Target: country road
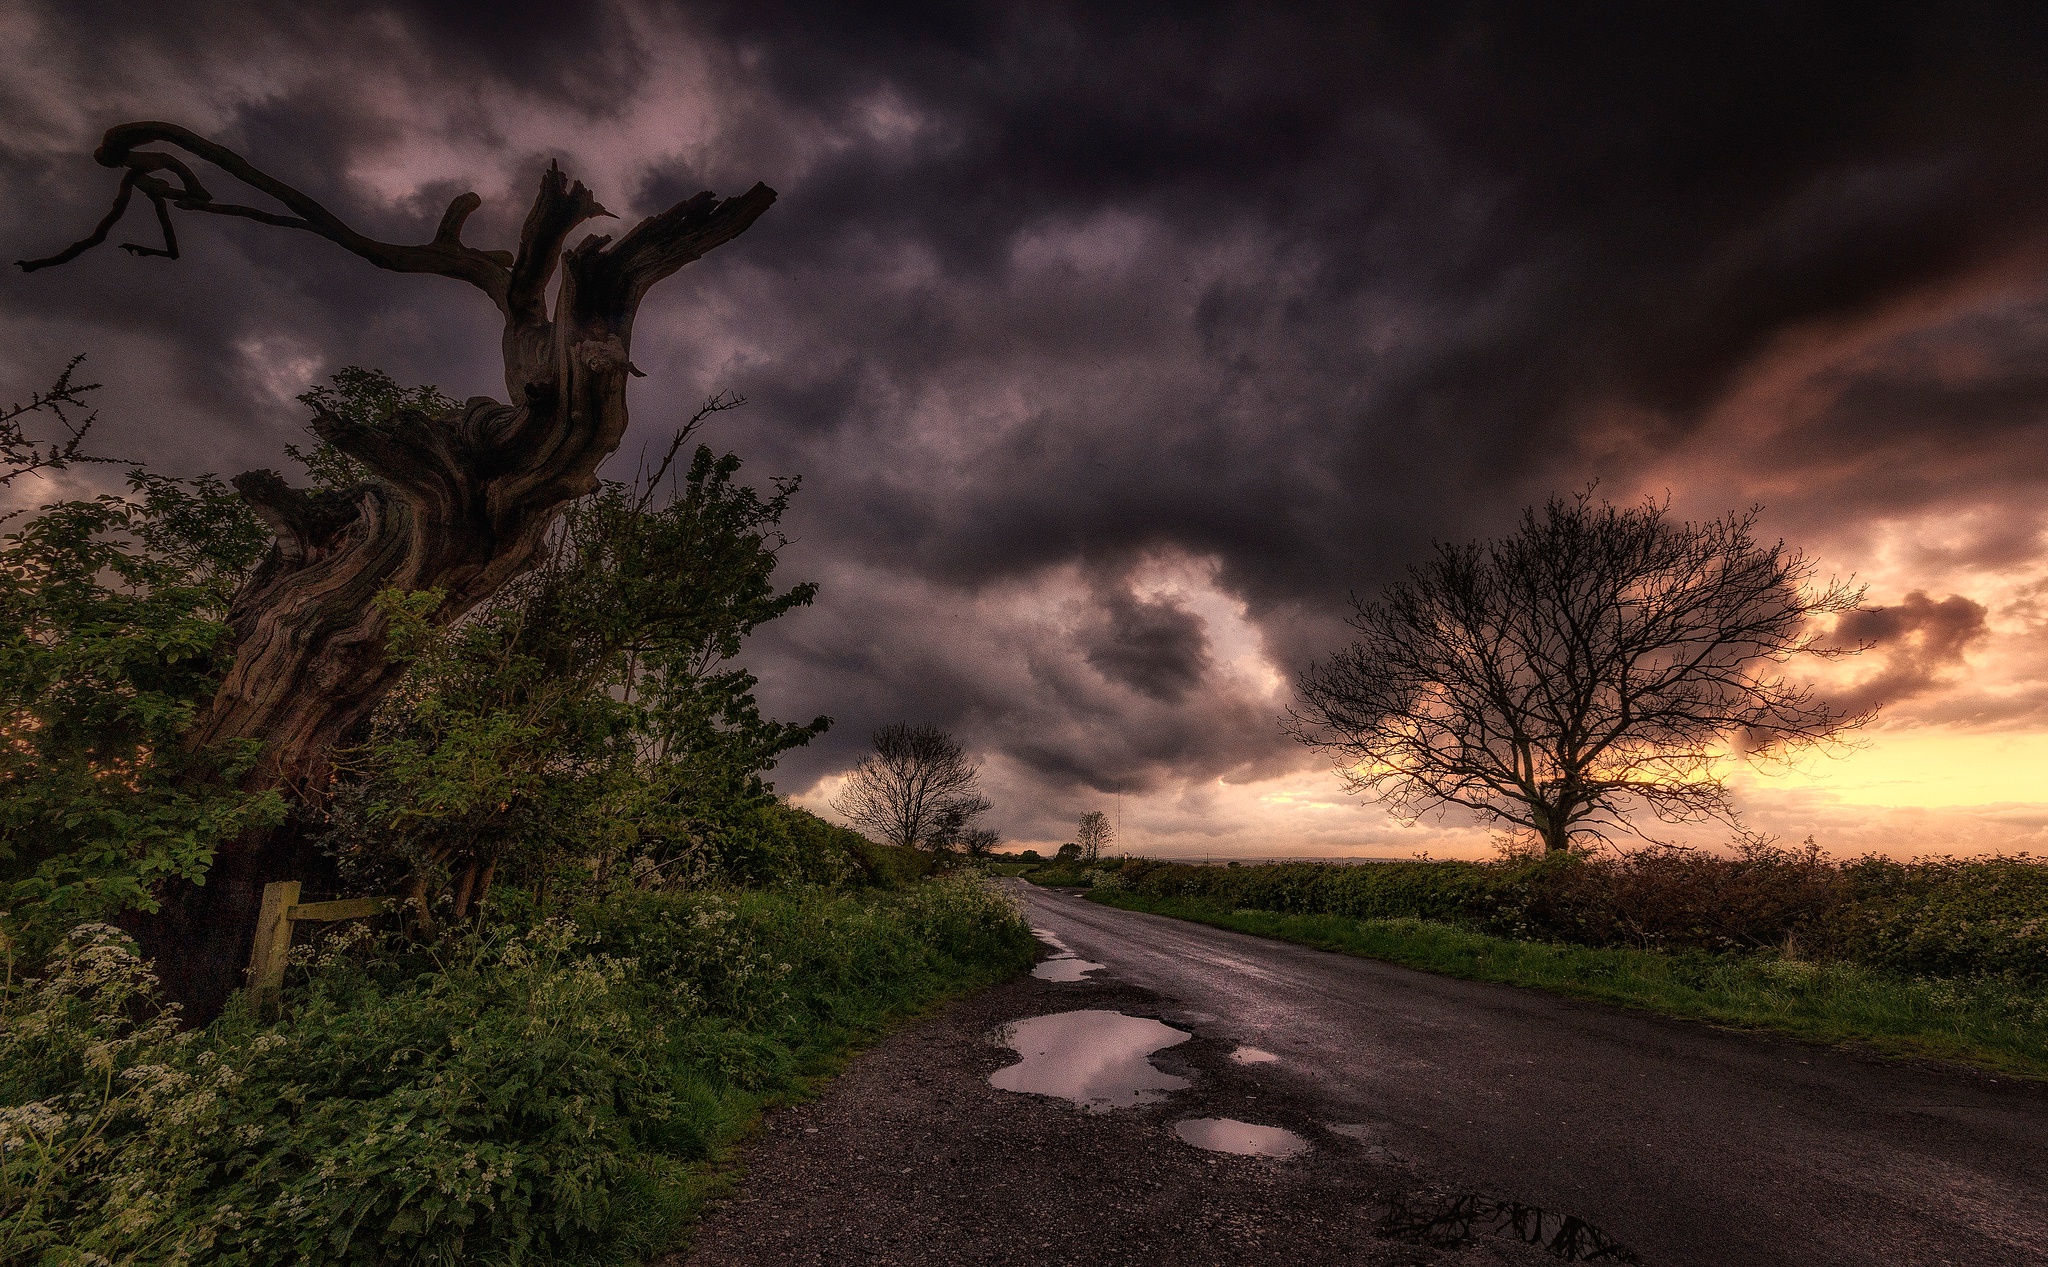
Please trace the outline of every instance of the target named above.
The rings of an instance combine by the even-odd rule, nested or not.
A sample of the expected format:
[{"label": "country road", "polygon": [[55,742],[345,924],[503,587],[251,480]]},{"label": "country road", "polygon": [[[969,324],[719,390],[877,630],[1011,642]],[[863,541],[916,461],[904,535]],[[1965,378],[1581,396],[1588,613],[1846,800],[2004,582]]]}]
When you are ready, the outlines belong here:
[{"label": "country road", "polygon": [[[864,1055],[819,1103],[791,1111],[753,1149],[740,1198],[708,1222],[694,1262],[1543,1262],[1519,1243],[1483,1235],[1445,1251],[1383,1240],[1386,1203],[1474,1196],[1577,1216],[1651,1265],[2048,1264],[2048,1086],[1965,1071],[1903,1065],[1486,984],[1471,983],[1101,905],[1016,884],[1033,924],[1100,969],[1070,984],[1027,979],[964,1002]],[[1087,1114],[1060,1100],[989,1089],[988,1075],[1019,1057],[1000,1043],[1003,1022],[1083,1008],[1158,1019],[1193,1036],[1152,1056],[1152,1065],[1188,1085],[1143,1106]],[[1287,1160],[1206,1155],[1175,1138],[1176,1123],[1204,1113],[1289,1129],[1308,1143],[1309,1152]]]}]

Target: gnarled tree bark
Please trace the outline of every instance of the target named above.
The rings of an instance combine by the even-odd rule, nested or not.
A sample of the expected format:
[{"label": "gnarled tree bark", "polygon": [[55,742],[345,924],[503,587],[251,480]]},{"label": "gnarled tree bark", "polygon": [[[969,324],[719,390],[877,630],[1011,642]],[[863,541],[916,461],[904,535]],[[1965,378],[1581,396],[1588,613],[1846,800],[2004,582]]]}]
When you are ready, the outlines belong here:
[{"label": "gnarled tree bark", "polygon": [[[374,479],[343,494],[294,489],[271,470],[243,473],[233,483],[276,535],[276,543],[231,604],[234,665],[189,740],[197,746],[250,737],[263,744],[251,785],[286,787],[297,797],[318,798],[330,777],[330,752],[370,712],[399,676],[384,654],[385,622],[372,598],[384,589],[445,591],[440,620],[457,619],[531,566],[548,530],[568,502],[595,489],[598,467],[623,438],[634,317],[651,287],[750,226],[776,198],[763,183],[724,201],[707,191],[641,222],[617,240],[594,234],[567,248],[568,237],[588,220],[609,215],[588,190],[553,166],[543,175],[515,252],[481,250],[460,241],[464,223],[481,203],[473,192],[454,199],[424,246],[383,243],[356,232],[317,202],[214,142],[167,122],[136,122],[110,129],[94,158],[123,172],[113,207],[88,237],[47,259],[20,262],[26,272],[62,263],[103,242],[137,191],[150,200],[163,234],[162,247],[123,244],[132,255],[178,257],[172,210],[226,215],[319,234],[382,269],[456,277],[484,291],[502,314],[507,404],[480,396],[441,416],[404,412],[365,426],[332,416],[315,418],[316,433],[369,468]],[[260,885],[303,862],[283,835],[240,844],[217,859],[205,891],[170,894],[164,914],[139,928],[171,991],[199,1015],[211,1014],[235,985]],[[217,201],[172,149],[205,162],[282,205],[284,212]]]}]

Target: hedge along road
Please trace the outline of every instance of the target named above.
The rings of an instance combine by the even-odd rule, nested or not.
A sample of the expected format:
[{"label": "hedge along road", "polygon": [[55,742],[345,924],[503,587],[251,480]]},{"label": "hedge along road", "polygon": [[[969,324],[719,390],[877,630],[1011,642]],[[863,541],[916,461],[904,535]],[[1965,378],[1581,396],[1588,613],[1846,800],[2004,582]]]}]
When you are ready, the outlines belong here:
[{"label": "hedge along road", "polygon": [[1956,1068],[1898,1064],[1493,984],[1470,982],[1097,904],[1018,883],[1032,923],[1218,1036],[1279,1057],[1260,1069],[1318,1107],[1326,1121],[1359,1130],[1390,1157],[1462,1179],[1485,1196],[1573,1213],[1657,1264],[2048,1264],[2048,1085]]}]

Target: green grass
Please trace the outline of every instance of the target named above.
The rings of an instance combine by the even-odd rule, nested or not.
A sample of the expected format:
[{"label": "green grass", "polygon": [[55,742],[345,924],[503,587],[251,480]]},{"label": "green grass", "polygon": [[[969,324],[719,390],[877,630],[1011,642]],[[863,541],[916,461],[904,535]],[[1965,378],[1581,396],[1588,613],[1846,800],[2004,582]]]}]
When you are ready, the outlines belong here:
[{"label": "green grass", "polygon": [[2031,1078],[2048,1078],[2048,995],[1994,979],[1948,980],[1890,976],[1848,964],[1817,963],[1759,955],[1718,955],[1588,947],[1508,939],[1415,919],[1362,920],[1335,916],[1278,914],[1118,890],[1096,889],[1090,899],[1123,909],[1155,913],[1471,980],[1502,983],[1720,1025],[1770,1031],[1817,1043],[1856,1045],[1894,1056],[1950,1060]]}]

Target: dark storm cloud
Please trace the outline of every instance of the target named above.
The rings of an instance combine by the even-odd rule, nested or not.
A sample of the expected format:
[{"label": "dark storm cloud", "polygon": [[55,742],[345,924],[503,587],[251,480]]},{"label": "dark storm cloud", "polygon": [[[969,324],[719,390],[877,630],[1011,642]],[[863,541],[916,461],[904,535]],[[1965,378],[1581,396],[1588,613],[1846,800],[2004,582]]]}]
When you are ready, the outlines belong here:
[{"label": "dark storm cloud", "polygon": [[[1387,581],[1431,539],[1497,532],[1523,502],[1598,475],[1618,490],[1671,471],[1737,503],[1768,494],[1778,528],[1828,537],[1921,508],[2041,499],[2048,204],[2048,13],[2031,6],[1473,6],[667,5],[649,4],[198,7],[177,24],[140,5],[22,5],[0,166],[16,196],[0,207],[0,237],[24,254],[59,246],[98,217],[109,183],[84,157],[98,129],[124,116],[192,120],[384,236],[422,237],[453,192],[487,186],[472,241],[509,241],[537,170],[557,154],[622,215],[765,178],[784,195],[771,216],[658,293],[638,328],[635,452],[709,390],[729,386],[754,401],[718,433],[760,474],[802,473],[788,574],[826,582],[819,605],[764,633],[751,655],[775,709],[837,717],[834,733],[784,766],[785,790],[846,766],[877,723],[935,720],[1027,772],[1046,797],[1272,773],[1300,763],[1272,722],[1280,702],[1228,667],[1214,613],[1236,603],[1259,654],[1285,674],[1338,642],[1345,595]],[[455,392],[500,391],[489,314],[443,282],[376,275],[326,244],[241,225],[193,224],[175,266],[99,252],[63,270],[0,282],[4,367],[18,386],[83,347],[111,386],[110,433],[176,470],[274,464],[306,378],[358,361]],[[1941,680],[1940,603],[1889,643],[1893,697]],[[2038,524],[2023,514],[1969,548],[1979,560],[2039,558]],[[1207,579],[1206,599],[1140,589],[1133,578],[1162,562]]]},{"label": "dark storm cloud", "polygon": [[1117,586],[1101,600],[1107,620],[1084,636],[1087,662],[1112,681],[1119,682],[1163,703],[1177,703],[1201,682],[1211,663],[1205,625],[1200,616],[1169,600],[1144,600]]},{"label": "dark storm cloud", "polygon": [[1987,636],[1987,608],[1959,594],[1937,601],[1923,592],[1914,591],[1898,604],[1848,613],[1837,626],[1836,636],[1843,643],[1867,645],[1882,667],[1834,702],[1847,713],[1894,704],[1931,692],[1963,666],[1965,654]]}]

